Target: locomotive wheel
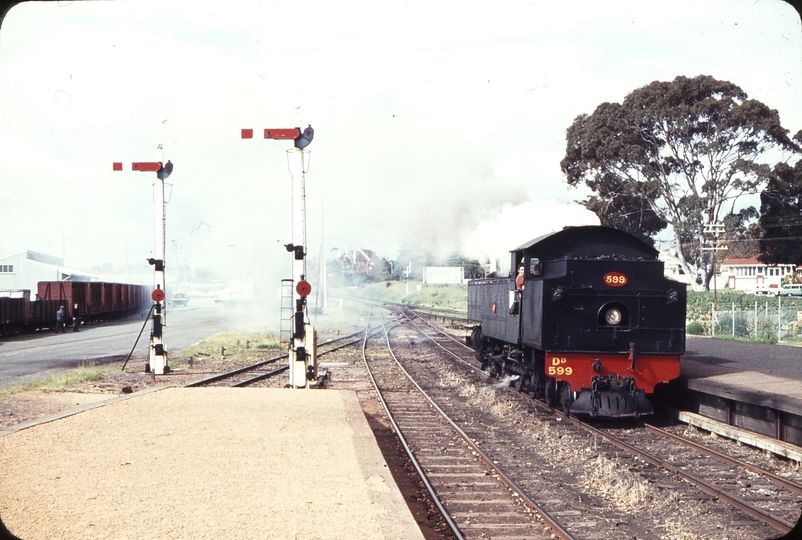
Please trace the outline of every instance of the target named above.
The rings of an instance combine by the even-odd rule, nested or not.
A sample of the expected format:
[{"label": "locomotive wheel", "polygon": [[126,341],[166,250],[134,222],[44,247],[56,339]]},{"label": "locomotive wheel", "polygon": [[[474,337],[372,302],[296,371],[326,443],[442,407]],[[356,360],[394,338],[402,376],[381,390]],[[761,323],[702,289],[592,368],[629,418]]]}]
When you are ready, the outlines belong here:
[{"label": "locomotive wheel", "polygon": [[564,414],[569,415],[570,407],[573,401],[573,393],[571,390],[570,384],[564,382],[560,384],[560,403],[562,410]]},{"label": "locomotive wheel", "polygon": [[[471,343],[473,347],[476,359],[482,362],[482,351],[483,347],[481,327],[474,327],[471,336]],[[484,367],[484,361],[483,364]]]},{"label": "locomotive wheel", "polygon": [[526,387],[526,393],[532,398],[541,400],[543,398],[544,390],[543,392],[542,382],[537,376],[536,372],[530,372],[528,376]]},{"label": "locomotive wheel", "polygon": [[557,381],[551,378],[547,378],[545,386],[544,399],[545,403],[550,407],[556,407],[558,398],[558,394]]},{"label": "locomotive wheel", "polygon": [[515,380],[511,384],[518,392],[523,392],[526,386],[526,379],[529,375],[528,372],[527,374],[521,375]]}]

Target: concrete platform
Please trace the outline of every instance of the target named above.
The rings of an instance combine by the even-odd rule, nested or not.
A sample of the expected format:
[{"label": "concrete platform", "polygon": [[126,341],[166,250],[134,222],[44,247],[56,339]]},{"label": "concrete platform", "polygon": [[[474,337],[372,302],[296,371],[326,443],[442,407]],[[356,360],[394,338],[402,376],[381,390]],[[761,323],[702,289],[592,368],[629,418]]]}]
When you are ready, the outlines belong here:
[{"label": "concrete platform", "polygon": [[687,351],[682,360],[680,378],[660,388],[656,396],[676,408],[690,411],[723,423],[797,445],[802,445],[802,348],[701,338],[692,338],[687,340]]},{"label": "concrete platform", "polygon": [[769,375],[754,371],[742,371],[733,373],[694,378],[691,373],[686,373],[687,387],[692,390],[718,396],[726,399],[730,399],[771,408],[795,414],[802,412],[802,384],[797,380]]},{"label": "concrete platform", "polygon": [[11,532],[25,540],[62,538],[212,539],[289,539],[293,538],[404,539],[424,538],[393,480],[353,391],[317,391],[234,388],[171,388],[138,395],[20,430],[0,432],[0,517]]}]

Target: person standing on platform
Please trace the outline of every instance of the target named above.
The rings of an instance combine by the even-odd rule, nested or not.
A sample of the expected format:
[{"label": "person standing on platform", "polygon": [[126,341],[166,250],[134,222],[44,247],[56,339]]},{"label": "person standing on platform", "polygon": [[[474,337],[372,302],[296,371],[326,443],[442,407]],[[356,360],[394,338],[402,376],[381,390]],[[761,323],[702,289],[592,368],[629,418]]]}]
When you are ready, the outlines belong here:
[{"label": "person standing on platform", "polygon": [[66,313],[64,309],[64,306],[60,306],[59,310],[56,313],[56,322],[55,333],[59,333],[60,330],[63,334],[65,330],[65,321]]},{"label": "person standing on platform", "polygon": [[73,332],[79,332],[78,326],[80,321],[79,316],[79,307],[77,303],[75,303],[72,312],[72,322]]}]

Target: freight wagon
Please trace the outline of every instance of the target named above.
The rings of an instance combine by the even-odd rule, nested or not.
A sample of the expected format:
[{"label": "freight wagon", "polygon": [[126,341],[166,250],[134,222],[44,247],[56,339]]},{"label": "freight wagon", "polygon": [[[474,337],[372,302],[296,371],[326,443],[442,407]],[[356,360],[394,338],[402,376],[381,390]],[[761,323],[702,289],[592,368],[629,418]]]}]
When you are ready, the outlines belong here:
[{"label": "freight wagon", "polygon": [[0,295],[0,335],[11,335],[55,328],[57,310],[63,306],[70,320],[75,314],[75,304],[78,306],[79,320],[86,324],[122,318],[148,309],[151,304],[148,287],[142,285],[102,282],[91,282],[52,281],[39,282],[36,297],[32,301],[28,290],[9,292]]}]

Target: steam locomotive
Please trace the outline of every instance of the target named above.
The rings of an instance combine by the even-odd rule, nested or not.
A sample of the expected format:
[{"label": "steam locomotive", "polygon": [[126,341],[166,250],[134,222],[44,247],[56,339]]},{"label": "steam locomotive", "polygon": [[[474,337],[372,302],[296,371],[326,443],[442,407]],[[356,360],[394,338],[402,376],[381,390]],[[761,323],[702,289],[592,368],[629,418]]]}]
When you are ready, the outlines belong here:
[{"label": "steam locomotive", "polygon": [[499,378],[510,377],[513,386],[553,406],[560,406],[566,414],[600,417],[637,417],[654,412],[646,396],[654,392],[655,385],[679,377],[680,359],[685,347],[686,285],[667,279],[657,250],[642,240],[623,231],[601,226],[570,227],[539,237],[511,251],[511,273],[509,277],[471,280],[468,285],[468,318],[474,325],[470,340],[484,370]]}]

